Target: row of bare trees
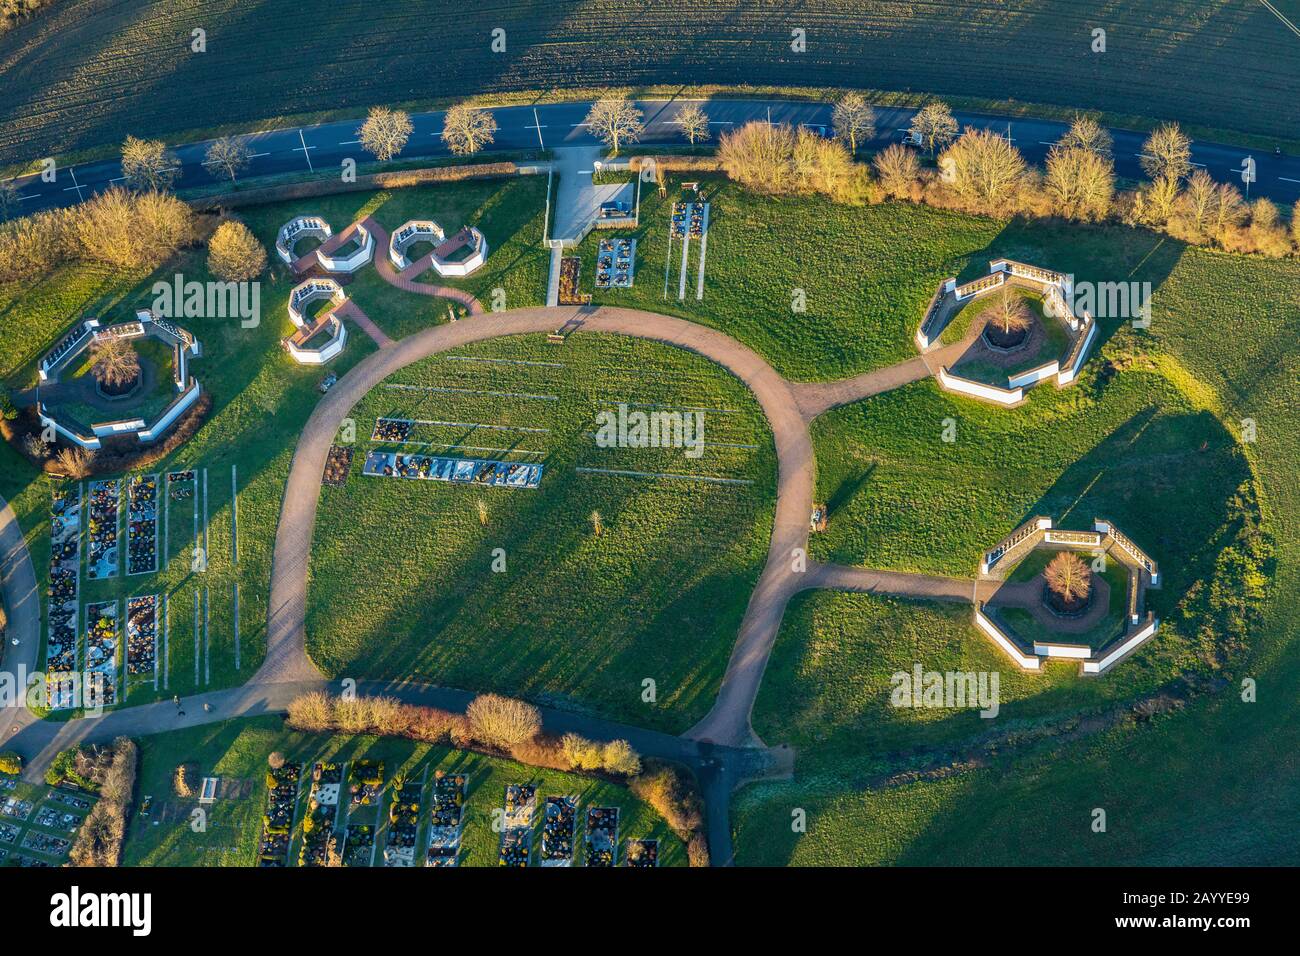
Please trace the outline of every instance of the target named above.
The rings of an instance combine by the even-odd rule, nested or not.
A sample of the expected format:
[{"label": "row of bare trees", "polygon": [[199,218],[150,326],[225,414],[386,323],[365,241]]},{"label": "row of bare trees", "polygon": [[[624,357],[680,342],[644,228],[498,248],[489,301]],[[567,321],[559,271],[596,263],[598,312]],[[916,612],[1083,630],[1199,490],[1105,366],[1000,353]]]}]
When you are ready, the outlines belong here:
[{"label": "row of bare trees", "polygon": [[936,169],[925,168],[917,151],[896,143],[877,154],[872,162],[879,191],[883,196],[997,216],[1055,216],[1086,222],[1116,221],[1161,230],[1189,243],[1212,245],[1229,251],[1253,252],[1275,257],[1291,254],[1300,246],[1300,203],[1291,215],[1290,234],[1279,206],[1264,197],[1248,203],[1234,184],[1218,182],[1191,163],[1191,139],[1174,123],[1154,129],[1144,144],[1141,161],[1150,181],[1131,191],[1117,188],[1110,135],[1092,117],[1080,116],[1050,150],[1043,170],[1028,165],[1010,140],[988,130],[968,129],[958,136],[943,104],[931,104],[929,117],[919,115],[913,125],[914,141],[936,152]]}]

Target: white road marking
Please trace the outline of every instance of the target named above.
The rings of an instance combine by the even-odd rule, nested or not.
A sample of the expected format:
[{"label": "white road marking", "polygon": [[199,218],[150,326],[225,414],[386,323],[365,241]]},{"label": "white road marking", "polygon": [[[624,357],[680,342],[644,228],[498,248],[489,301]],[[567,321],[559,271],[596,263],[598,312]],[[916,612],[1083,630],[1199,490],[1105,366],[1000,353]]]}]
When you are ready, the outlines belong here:
[{"label": "white road marking", "polygon": [[1284,177],[1278,177],[1280,180],[1293,183],[1300,183],[1300,180]]},{"label": "white road marking", "polygon": [[298,131],[300,137],[301,147],[294,150],[295,151],[303,151],[309,166],[309,171],[314,172],[314,167],[310,159],[309,150],[317,147],[313,146],[307,146],[301,127]]},{"label": "white road marking", "polygon": [[[358,144],[362,141],[358,140],[352,140],[350,141],[340,141],[338,145],[353,145]],[[436,134],[430,134],[433,135],[438,135]]]},{"label": "white road marking", "polygon": [[75,168],[69,165],[68,171],[74,183],[74,186],[69,188],[65,187],[64,191],[70,191],[74,188],[78,193],[78,200],[82,201],[84,198],[81,191],[83,187],[78,183],[75,174]]},{"label": "white road marking", "polygon": [[1267,0],[1260,0],[1261,4],[1271,12],[1289,29],[1298,36],[1300,36],[1300,28],[1285,16]]}]

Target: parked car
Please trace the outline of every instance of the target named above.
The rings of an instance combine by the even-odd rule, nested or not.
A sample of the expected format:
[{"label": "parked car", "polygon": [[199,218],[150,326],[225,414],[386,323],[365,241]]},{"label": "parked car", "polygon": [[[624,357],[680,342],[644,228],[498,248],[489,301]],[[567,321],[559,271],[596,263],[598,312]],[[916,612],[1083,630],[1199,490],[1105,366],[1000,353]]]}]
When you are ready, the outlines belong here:
[{"label": "parked car", "polygon": [[337,381],[337,375],[331,371],[323,378],[318,387],[319,391],[323,394],[327,392]]}]

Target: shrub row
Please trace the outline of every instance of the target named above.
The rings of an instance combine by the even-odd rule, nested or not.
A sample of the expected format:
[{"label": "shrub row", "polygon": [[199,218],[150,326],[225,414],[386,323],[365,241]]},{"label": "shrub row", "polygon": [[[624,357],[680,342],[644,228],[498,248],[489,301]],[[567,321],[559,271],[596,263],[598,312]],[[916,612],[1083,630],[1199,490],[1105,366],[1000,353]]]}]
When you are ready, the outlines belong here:
[{"label": "shrub row", "polygon": [[113,744],[110,761],[99,784],[99,799],[86,818],[70,851],[69,865],[79,867],[114,867],[119,864],[127,820],[132,801],[137,770],[138,748],[130,738],[118,738]]},{"label": "shrub row", "polygon": [[156,267],[182,246],[195,240],[193,211],[183,202],[164,192],[133,193],[115,186],[74,207],[41,212],[0,225],[0,283],[29,279],[48,273],[59,264],[75,258],[126,268]]},{"label": "shrub row", "polygon": [[319,691],[300,695],[288,705],[286,725],[302,732],[400,736],[428,743],[505,753],[524,764],[566,771],[602,772],[626,778],[632,792],[655,809],[687,844],[691,865],[709,865],[708,845],[702,830],[703,821],[702,802],[692,783],[673,766],[656,761],[644,762],[626,740],[595,742],[570,732],[557,739],[541,733],[541,716],[537,708],[525,702],[495,694],[483,694],[472,700],[464,715],[437,708],[406,704],[387,697],[337,698]]},{"label": "shrub row", "polygon": [[497,162],[485,164],[442,166],[360,175],[352,182],[346,182],[340,177],[251,188],[191,200],[190,205],[197,211],[235,208],[344,193],[390,188],[403,188],[428,184],[503,177],[519,174],[519,166],[513,162]]},{"label": "shrub row", "polygon": [[[1117,190],[1108,137],[1095,123],[1083,117],[1050,153],[1045,170],[1029,165],[1011,142],[992,131],[969,129],[937,153],[937,168],[925,168],[917,151],[897,143],[876,154],[869,168],[854,162],[847,148],[838,140],[827,140],[809,130],[751,122],[722,136],[713,166],[694,157],[661,158],[662,170],[700,171],[720,167],[728,177],[752,190],[771,195],[819,194],[845,204],[875,203],[892,198],[980,215],[1035,218],[1057,217],[1086,222],[1116,222],[1163,232],[1186,243],[1278,258],[1300,252],[1300,202],[1292,212],[1289,232],[1279,207],[1265,197],[1246,203],[1236,185],[1216,182],[1203,170],[1195,170],[1177,153],[1144,184],[1134,190]],[[1176,127],[1165,127],[1153,134],[1189,144]],[[1087,145],[1089,136],[1100,138],[1101,147]]]}]

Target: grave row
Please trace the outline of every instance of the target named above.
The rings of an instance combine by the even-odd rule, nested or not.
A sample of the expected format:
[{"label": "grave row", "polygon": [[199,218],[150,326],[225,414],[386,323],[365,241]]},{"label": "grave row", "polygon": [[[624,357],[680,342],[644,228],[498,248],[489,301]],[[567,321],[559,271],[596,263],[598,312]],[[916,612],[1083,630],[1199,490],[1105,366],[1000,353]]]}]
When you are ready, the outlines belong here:
[{"label": "grave row", "polygon": [[624,288],[632,288],[634,276],[636,240],[623,238],[616,239],[602,239],[598,244],[595,285],[597,289]]},{"label": "grave row", "polygon": [[79,603],[79,582],[82,494],[79,486],[54,490],[51,505],[51,546],[48,589],[48,628],[46,662],[47,698],[52,709],[65,709],[73,706],[75,696],[74,673],[77,669],[77,638]]},{"label": "grave row", "polygon": [[154,474],[132,478],[128,485],[128,517],[127,530],[128,552],[128,575],[155,573],[158,569],[158,476]]},{"label": "grave row", "polygon": [[[536,786],[531,785],[511,785],[506,787],[498,865],[509,867],[527,867],[530,863],[533,825],[537,804]],[[577,822],[577,798],[572,796],[551,796],[546,798],[543,811],[540,865],[544,867],[569,867],[573,865]],[[619,810],[613,807],[591,807],[587,809],[584,841],[585,851],[584,865],[588,867],[614,867],[617,861]],[[625,864],[631,867],[652,867],[658,864],[658,841],[653,839],[628,839],[625,845]]]},{"label": "grave row", "polygon": [[401,454],[392,452],[369,451],[363,469],[363,475],[486,485],[498,487],[535,489],[539,486],[544,468],[542,464]]},{"label": "grave row", "polygon": [[[28,799],[16,795],[17,781],[10,779],[0,779],[0,866],[9,865],[40,867],[57,865],[66,855],[93,802],[90,798],[59,788],[49,789],[42,798]],[[28,854],[39,854],[53,859],[44,859]]]},{"label": "grave row", "polygon": [[120,482],[114,479],[91,482],[89,490],[87,577],[93,580],[109,579],[117,576],[119,563],[118,556],[118,541],[120,513]]}]

